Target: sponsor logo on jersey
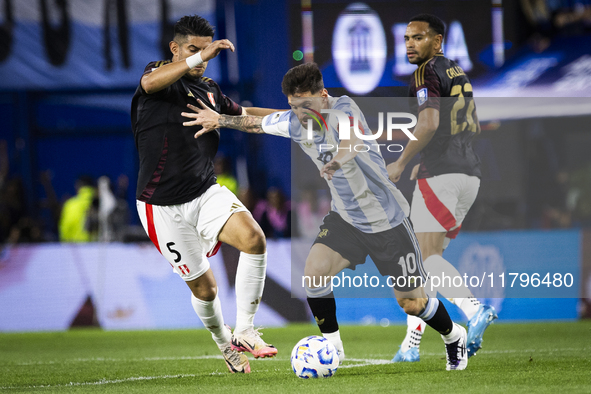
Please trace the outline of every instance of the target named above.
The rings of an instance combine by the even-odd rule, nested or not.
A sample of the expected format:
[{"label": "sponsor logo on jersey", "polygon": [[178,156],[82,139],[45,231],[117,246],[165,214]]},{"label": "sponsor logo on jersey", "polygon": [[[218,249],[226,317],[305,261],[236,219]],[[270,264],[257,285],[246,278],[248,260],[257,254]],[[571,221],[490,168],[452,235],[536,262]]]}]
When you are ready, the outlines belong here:
[{"label": "sponsor logo on jersey", "polygon": [[214,107],[215,107],[216,103],[215,104],[214,96],[212,92],[209,92],[207,93],[209,100]]},{"label": "sponsor logo on jersey", "polygon": [[423,88],[418,91],[417,92],[418,105],[420,106],[424,104],[427,100],[428,96],[428,92],[427,88]]},{"label": "sponsor logo on jersey", "polygon": [[318,234],[318,238],[322,238],[328,235],[328,229],[324,229]]}]

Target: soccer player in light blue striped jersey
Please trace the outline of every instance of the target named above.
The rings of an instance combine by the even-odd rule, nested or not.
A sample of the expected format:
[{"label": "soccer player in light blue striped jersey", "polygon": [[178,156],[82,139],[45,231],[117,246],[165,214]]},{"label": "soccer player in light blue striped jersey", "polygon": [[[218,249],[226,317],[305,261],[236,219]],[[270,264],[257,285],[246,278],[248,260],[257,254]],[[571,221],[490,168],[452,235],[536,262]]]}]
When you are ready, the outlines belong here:
[{"label": "soccer player in light blue striped jersey", "polygon": [[[282,91],[287,96],[291,109],[262,117],[221,115],[205,107],[188,106],[195,112],[183,112],[183,116],[191,119],[183,124],[190,126],[201,125],[202,129],[195,134],[196,138],[221,126],[254,133],[265,133],[293,139],[314,162],[329,186],[332,198],[331,209],[323,223],[306,260],[304,277],[314,279],[305,283],[308,303],[322,334],[334,344],[342,362],[345,358],[336,315],[336,305],[330,282],[322,279],[334,276],[343,270],[364,263],[368,254],[382,275],[395,278],[404,277],[405,281],[395,281],[394,291],[399,304],[407,314],[419,317],[441,334],[446,346],[447,370],[461,370],[467,367],[466,340],[466,329],[452,321],[443,304],[435,298],[428,298],[422,286],[426,279],[418,243],[408,218],[409,204],[388,177],[385,163],[377,146],[371,146],[371,142],[356,135],[355,128],[364,136],[372,134],[359,108],[348,96],[330,97],[323,84],[322,75],[316,64],[308,63],[291,68],[285,75],[282,84]],[[347,123],[349,133],[343,134],[342,123]]]}]

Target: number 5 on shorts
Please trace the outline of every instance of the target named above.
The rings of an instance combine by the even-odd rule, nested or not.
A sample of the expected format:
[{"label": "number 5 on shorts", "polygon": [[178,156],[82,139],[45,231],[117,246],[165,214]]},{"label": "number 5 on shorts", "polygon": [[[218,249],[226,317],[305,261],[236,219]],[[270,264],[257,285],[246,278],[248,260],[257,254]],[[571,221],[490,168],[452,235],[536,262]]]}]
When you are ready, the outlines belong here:
[{"label": "number 5 on shorts", "polygon": [[181,259],[181,254],[176,250],[172,249],[172,245],[173,247],[175,244],[174,242],[170,242],[166,244],[166,246],[170,253],[174,254],[176,257],[174,260],[175,263],[178,263]]}]

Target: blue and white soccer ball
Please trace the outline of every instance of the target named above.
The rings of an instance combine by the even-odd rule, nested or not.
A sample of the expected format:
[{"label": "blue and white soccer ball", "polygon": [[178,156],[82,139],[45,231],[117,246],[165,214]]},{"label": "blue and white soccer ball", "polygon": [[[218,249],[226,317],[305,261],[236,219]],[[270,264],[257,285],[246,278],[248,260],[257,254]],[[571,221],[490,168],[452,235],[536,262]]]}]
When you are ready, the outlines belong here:
[{"label": "blue and white soccer ball", "polygon": [[309,336],[299,341],[292,350],[291,357],[291,365],[294,372],[299,378],[307,379],[310,378],[325,378],[333,376],[336,372],[339,364],[339,359],[336,348],[326,338],[319,336]]}]

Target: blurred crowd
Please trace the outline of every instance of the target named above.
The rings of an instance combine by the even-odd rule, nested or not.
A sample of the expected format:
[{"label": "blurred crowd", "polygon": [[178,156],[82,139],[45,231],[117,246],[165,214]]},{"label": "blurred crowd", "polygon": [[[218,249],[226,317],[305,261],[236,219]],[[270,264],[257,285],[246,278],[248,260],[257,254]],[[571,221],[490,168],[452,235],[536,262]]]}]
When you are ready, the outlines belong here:
[{"label": "blurred crowd", "polygon": [[[129,178],[122,174],[113,183],[108,176],[102,176],[97,179],[89,175],[80,175],[75,182],[75,195],[58,197],[52,184],[53,173],[49,170],[42,172],[37,180],[44,190],[45,198],[40,201],[27,201],[31,194],[27,192],[22,178],[10,173],[10,169],[6,141],[0,140],[0,246],[4,244],[52,242],[124,242],[147,241],[148,239],[138,220],[134,221],[135,209],[131,210],[128,198]],[[214,168],[219,183],[234,192],[258,221],[268,239],[287,238],[292,236],[291,201],[280,188],[270,187],[263,196],[259,197],[247,186],[242,188],[232,173],[232,168],[229,160],[221,155],[215,159]],[[314,212],[313,202],[303,202],[304,217],[302,225],[310,227],[313,221],[314,235],[328,207],[322,213]],[[316,215],[315,220],[308,219],[307,215]]]},{"label": "blurred crowd", "polygon": [[88,175],[81,175],[75,182],[76,195],[72,196],[65,195],[62,199],[58,199],[52,184],[53,173],[49,170],[42,172],[39,177],[39,183],[43,187],[46,198],[28,204],[28,194],[21,178],[10,174],[9,164],[5,140],[0,142],[0,244],[58,242],[124,241],[129,228],[130,218],[130,210],[126,198],[129,180],[127,176],[121,175],[117,180],[116,187],[112,187],[110,179],[104,175],[97,180]]},{"label": "blurred crowd", "polygon": [[[27,192],[22,179],[11,174],[5,141],[0,140],[0,244],[52,242],[124,242],[149,241],[136,216],[135,209],[129,209],[129,178],[121,174],[113,183],[107,175],[95,179],[88,175],[81,175],[75,182],[76,195],[58,197],[52,185],[53,173],[48,170],[40,173],[39,182],[45,193],[45,199],[28,204],[31,194]],[[528,166],[532,170],[528,178],[525,215],[521,224],[510,223],[490,228],[562,228],[591,226],[591,163],[567,171],[558,164],[561,160],[551,160],[556,154],[554,146],[546,137],[534,140],[527,156]],[[233,174],[231,161],[220,155],[214,161],[214,169],[219,183],[234,192],[249,210],[260,225],[268,239],[276,239],[294,237],[312,238],[316,236],[323,219],[330,209],[330,197],[328,191],[312,184],[293,191],[294,201],[290,200],[280,188],[271,187],[259,196],[246,185],[241,185]],[[471,230],[484,229],[478,226]]]},{"label": "blurred crowd", "polygon": [[530,43],[536,51],[540,52],[547,48],[550,44],[552,39],[557,36],[566,36],[579,35],[591,33],[591,0],[521,0],[521,7],[532,33],[529,39]]}]

